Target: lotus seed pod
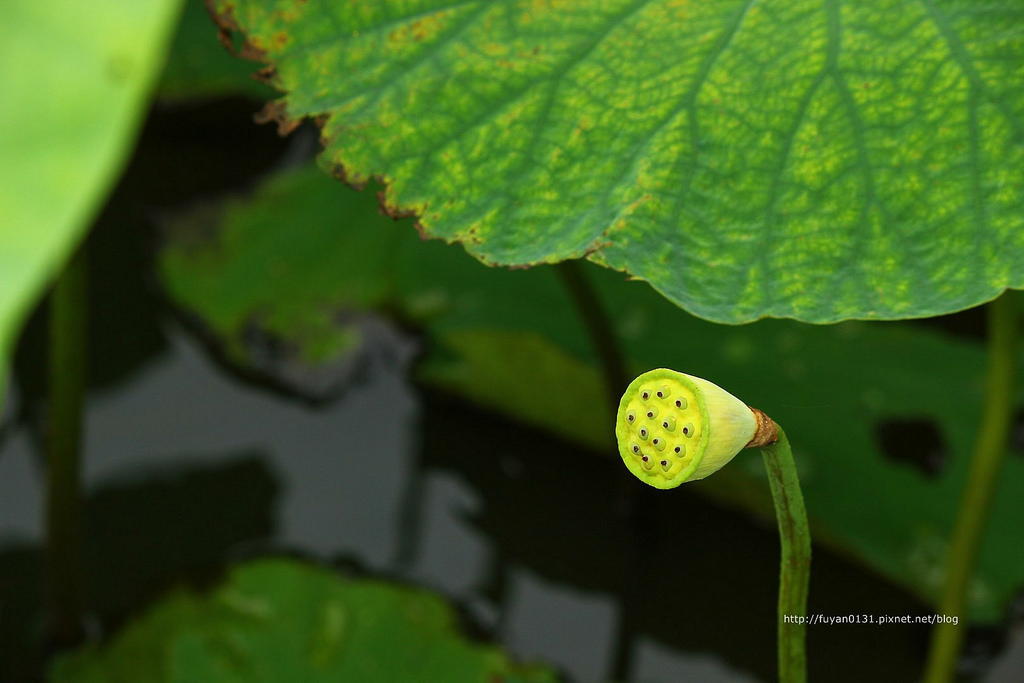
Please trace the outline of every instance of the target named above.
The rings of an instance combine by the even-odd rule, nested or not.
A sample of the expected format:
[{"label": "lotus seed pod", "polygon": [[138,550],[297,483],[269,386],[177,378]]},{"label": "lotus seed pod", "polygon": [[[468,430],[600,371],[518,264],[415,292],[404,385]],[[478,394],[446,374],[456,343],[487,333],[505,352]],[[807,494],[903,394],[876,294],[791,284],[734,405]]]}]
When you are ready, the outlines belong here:
[{"label": "lotus seed pod", "polygon": [[775,439],[767,433],[768,442],[754,439],[773,429],[775,423],[716,385],[706,380],[667,369],[655,369],[641,375],[631,382],[620,401],[616,422],[616,434],[621,457],[629,470],[648,485],[663,489],[673,488],[684,482],[701,479],[717,471],[747,445],[764,445]]}]

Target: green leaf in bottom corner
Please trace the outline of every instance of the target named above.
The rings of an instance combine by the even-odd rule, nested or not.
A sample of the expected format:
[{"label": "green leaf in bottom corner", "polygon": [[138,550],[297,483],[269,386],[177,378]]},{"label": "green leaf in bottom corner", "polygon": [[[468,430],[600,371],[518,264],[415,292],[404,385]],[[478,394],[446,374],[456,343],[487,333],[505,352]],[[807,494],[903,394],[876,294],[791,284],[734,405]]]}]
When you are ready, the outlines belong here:
[{"label": "green leaf in bottom corner", "polygon": [[512,680],[524,683],[551,683],[558,678],[548,668],[516,666],[498,648],[471,642],[459,633],[454,612],[442,599],[426,591],[373,580],[344,578],[331,571],[289,560],[257,560],[234,570],[225,584],[207,597],[181,593],[157,605],[147,616],[123,630],[105,649],[90,648],[58,658],[51,672],[50,683],[186,683],[277,683],[288,680],[309,683],[400,683],[404,681],[444,681],[448,683],[487,683]]}]

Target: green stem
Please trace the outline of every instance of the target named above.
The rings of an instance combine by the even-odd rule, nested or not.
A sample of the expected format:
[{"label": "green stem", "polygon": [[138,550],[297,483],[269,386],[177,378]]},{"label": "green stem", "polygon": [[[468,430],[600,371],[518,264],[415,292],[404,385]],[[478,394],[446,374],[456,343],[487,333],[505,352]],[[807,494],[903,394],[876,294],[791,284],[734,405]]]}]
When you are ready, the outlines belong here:
[{"label": "green stem", "polygon": [[811,542],[805,507],[795,464],[787,437],[780,426],[777,441],[761,450],[767,470],[780,534],[781,554],[778,608],[778,662],[780,683],[803,683],[806,679],[806,657],[805,648],[806,626],[803,622],[806,612],[811,556]]},{"label": "green stem", "polygon": [[1015,377],[1017,373],[1019,336],[1014,295],[1008,292],[988,305],[989,352],[983,415],[970,463],[970,468],[946,560],[946,580],[939,604],[940,614],[958,617],[959,624],[938,624],[933,629],[925,677],[926,683],[945,683],[953,680],[966,628],[968,586],[976,567],[980,546],[998,479],[1005,459],[1013,421]]},{"label": "green stem", "polygon": [[573,260],[557,263],[556,269],[581,316],[602,366],[610,409],[614,413],[618,406],[620,396],[629,383],[629,378],[618,342],[615,336],[612,322],[578,262]]},{"label": "green stem", "polygon": [[86,364],[86,338],[87,264],[84,247],[71,261],[59,278],[53,291],[50,308],[49,377],[48,383],[49,399],[46,439],[47,461],[46,520],[46,570],[44,576],[48,615],[48,636],[52,645],[58,647],[73,645],[82,639],[83,590],[80,473],[80,448]]}]

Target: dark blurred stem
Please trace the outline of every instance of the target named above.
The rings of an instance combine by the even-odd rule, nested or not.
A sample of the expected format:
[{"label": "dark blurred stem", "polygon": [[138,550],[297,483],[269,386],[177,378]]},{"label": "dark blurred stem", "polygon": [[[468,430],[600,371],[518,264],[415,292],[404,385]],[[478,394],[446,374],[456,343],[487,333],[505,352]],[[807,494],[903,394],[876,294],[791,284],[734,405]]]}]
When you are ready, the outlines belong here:
[{"label": "dark blurred stem", "polygon": [[771,490],[780,534],[781,552],[778,609],[778,657],[779,679],[780,683],[802,683],[806,682],[805,622],[811,558],[811,538],[802,494],[790,445],[783,429],[778,427],[778,441],[762,449]]},{"label": "dark blurred stem", "polygon": [[[598,357],[602,370],[608,407],[607,411],[609,424],[613,423],[621,396],[630,380],[619,344],[615,334],[613,324],[579,261],[569,260],[558,263],[555,267],[586,328],[592,346]],[[645,487],[622,477],[623,494],[629,508],[627,518],[643,520],[646,516],[640,509],[648,499],[635,494]],[[632,642],[626,637],[620,637],[617,642],[613,665],[616,676],[625,679],[630,667],[630,655]],[[609,438],[609,446],[614,448],[614,440]]]},{"label": "dark blurred stem", "polygon": [[81,641],[83,635],[83,586],[80,473],[80,450],[86,365],[87,299],[87,265],[85,251],[83,247],[72,259],[60,276],[53,291],[50,306],[48,401],[46,443],[46,568],[44,576],[49,642],[55,648],[67,647]]},{"label": "dark blurred stem", "polygon": [[559,262],[556,268],[585,325],[602,367],[610,411],[614,414],[617,409],[621,394],[628,385],[629,380],[622,353],[615,335],[613,325],[579,262],[575,260]]},{"label": "dark blurred stem", "polygon": [[925,678],[926,683],[944,683],[954,680],[959,656],[967,626],[967,596],[969,584],[976,568],[980,547],[999,476],[1002,471],[1013,422],[1015,382],[1018,366],[1019,332],[1016,293],[1008,292],[988,305],[988,366],[982,419],[970,463],[968,477],[962,497],[946,560],[946,579],[939,605],[940,615],[958,618],[958,625],[942,623],[933,628]]}]

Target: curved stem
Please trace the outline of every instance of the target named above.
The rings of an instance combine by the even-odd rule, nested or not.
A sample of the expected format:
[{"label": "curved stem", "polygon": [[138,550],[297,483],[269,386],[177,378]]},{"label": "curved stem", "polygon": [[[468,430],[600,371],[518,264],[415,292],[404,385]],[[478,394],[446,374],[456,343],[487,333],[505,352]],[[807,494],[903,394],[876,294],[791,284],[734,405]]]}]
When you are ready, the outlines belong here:
[{"label": "curved stem", "polygon": [[[7,402],[11,399],[8,395],[8,388],[6,360],[6,354],[0,349],[0,444],[2,444],[10,427],[10,420],[7,419],[8,415],[4,412],[7,410]],[[3,453],[3,449],[0,449],[0,457]]]},{"label": "curved stem", "polygon": [[996,486],[1006,456],[1013,418],[1015,377],[1017,373],[1019,336],[1015,297],[1008,292],[988,305],[989,353],[983,416],[971,458],[968,478],[962,497],[946,560],[946,580],[939,604],[940,614],[959,617],[959,624],[938,624],[933,629],[925,677],[926,683],[945,683],[953,680],[966,628],[968,586],[976,567],[980,546]]},{"label": "curved stem", "polygon": [[780,683],[802,683],[806,681],[805,620],[811,557],[811,540],[803,498],[791,449],[783,429],[779,426],[777,442],[761,449],[768,474],[780,535],[781,553],[778,610],[778,662]]},{"label": "curved stem", "polygon": [[83,246],[58,278],[50,303],[49,381],[48,414],[46,440],[46,588],[49,638],[53,646],[62,647],[77,644],[82,638],[83,591],[80,471],[80,444],[86,361],[85,345],[86,327],[87,275],[86,254]]},{"label": "curved stem", "polygon": [[611,319],[602,305],[594,289],[577,261],[569,260],[556,264],[556,269],[578,310],[582,318],[602,366],[609,402],[609,407],[613,414],[617,408],[621,394],[629,383],[629,378]]}]

